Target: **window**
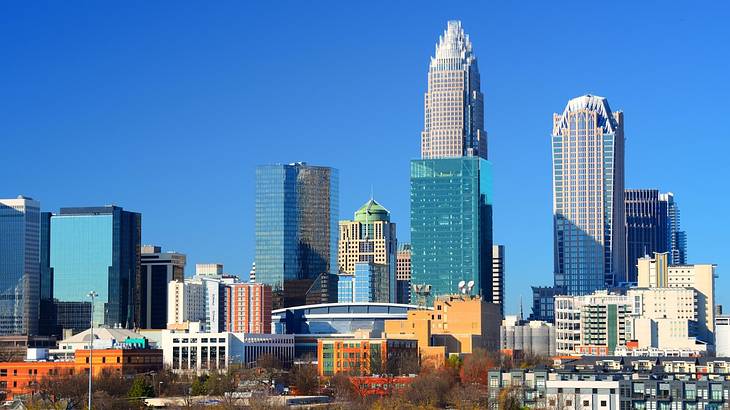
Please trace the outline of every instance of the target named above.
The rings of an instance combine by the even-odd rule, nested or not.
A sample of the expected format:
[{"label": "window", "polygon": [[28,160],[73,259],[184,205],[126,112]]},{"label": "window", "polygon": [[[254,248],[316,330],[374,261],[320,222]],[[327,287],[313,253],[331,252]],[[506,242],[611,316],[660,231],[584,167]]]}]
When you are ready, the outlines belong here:
[{"label": "window", "polygon": [[606,407],[607,405],[607,401],[605,400],[601,400],[600,402],[600,406],[602,407]]}]

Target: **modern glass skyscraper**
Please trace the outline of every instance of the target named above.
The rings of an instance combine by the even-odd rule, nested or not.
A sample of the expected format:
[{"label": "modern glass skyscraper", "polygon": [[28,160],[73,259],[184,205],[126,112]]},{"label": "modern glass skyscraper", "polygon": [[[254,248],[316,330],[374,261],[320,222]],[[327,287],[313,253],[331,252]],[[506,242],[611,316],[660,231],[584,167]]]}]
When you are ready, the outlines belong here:
[{"label": "modern glass skyscraper", "polygon": [[51,216],[50,247],[50,265],[53,272],[53,296],[55,300],[58,328],[78,331],[89,327],[89,313],[91,302],[87,294],[92,290],[97,292],[94,309],[94,323],[112,326],[119,325],[130,328],[134,326],[135,309],[139,309],[138,289],[140,264],[141,214],[127,211],[117,206],[62,208],[59,214]]},{"label": "modern glass skyscraper", "polygon": [[0,335],[35,335],[38,331],[39,301],[40,267],[40,203],[20,195],[17,199],[0,199]]},{"label": "modern glass skyscraper", "polygon": [[605,98],[591,95],[586,95],[569,100],[562,114],[554,114],[552,138],[553,166],[554,252],[554,276],[556,286],[564,287],[570,295],[582,295],[626,281],[626,247],[624,201],[624,133],[622,112],[612,112]]},{"label": "modern glass skyscraper", "polygon": [[480,89],[480,78],[476,58],[472,51],[472,43],[464,31],[459,21],[449,21],[445,32],[440,38],[430,64],[428,76],[428,90],[425,96],[425,126],[422,135],[421,153],[423,159],[475,156],[487,159],[487,135],[484,130],[483,107],[483,96]]},{"label": "modern glass skyscraper", "polygon": [[677,203],[674,199],[673,193],[669,192],[660,195],[660,199],[662,206],[662,212],[666,213],[668,222],[667,235],[668,252],[670,258],[669,263],[672,265],[683,265],[687,263],[687,239],[686,232],[680,229],[680,211]]},{"label": "modern glass skyscraper", "polygon": [[631,283],[637,283],[637,260],[647,255],[652,255],[656,252],[662,253],[667,252],[668,244],[668,215],[663,209],[659,191],[654,189],[626,189],[625,194],[626,224],[627,234],[627,281]]},{"label": "modern glass skyscraper", "polygon": [[450,21],[444,34],[440,39],[429,67],[427,92],[425,96],[425,123],[421,144],[422,159],[411,161],[411,264],[413,285],[431,285],[430,297],[457,293],[460,281],[475,281],[474,292],[491,299],[492,292],[492,224],[491,169],[487,157],[486,133],[483,129],[483,98],[480,88],[480,78],[471,42],[458,21]]},{"label": "modern glass skyscraper", "polygon": [[258,166],[256,172],[256,282],[272,285],[274,308],[294,306],[304,304],[306,292],[320,273],[337,273],[337,247],[339,204],[339,185],[338,170],[327,167],[311,166],[303,163]]},{"label": "modern glass skyscraper", "polygon": [[475,281],[474,292],[491,300],[492,292],[492,227],[491,170],[489,162],[478,157],[464,157],[449,159],[415,160],[411,161],[411,236],[412,252],[411,257],[412,281],[414,285],[424,284],[432,286],[431,295],[437,296],[457,293],[459,281]]}]

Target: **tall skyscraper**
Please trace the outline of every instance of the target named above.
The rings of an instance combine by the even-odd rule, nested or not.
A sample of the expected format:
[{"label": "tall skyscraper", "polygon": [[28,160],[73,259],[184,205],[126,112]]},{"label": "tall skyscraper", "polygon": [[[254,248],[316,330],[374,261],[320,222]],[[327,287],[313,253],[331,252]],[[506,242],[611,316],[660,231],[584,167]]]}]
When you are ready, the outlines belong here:
[{"label": "tall skyscraper", "polygon": [[163,252],[159,246],[147,245],[141,247],[141,271],[140,280],[141,298],[139,318],[139,327],[149,329],[165,329],[167,324],[167,311],[168,283],[174,280],[179,281],[184,281],[184,270],[186,263],[186,255],[175,252]]},{"label": "tall skyscraper", "polygon": [[457,293],[460,281],[474,281],[474,292],[492,298],[492,236],[491,169],[487,157],[486,134],[483,129],[483,99],[480,89],[480,78],[471,43],[458,22],[451,21],[436,47],[435,55],[431,60],[428,76],[428,90],[425,97],[425,126],[422,135],[422,159],[411,161],[411,198],[412,284],[417,285],[430,285],[430,297]]},{"label": "tall skyscraper", "polygon": [[[493,245],[492,250],[492,282],[491,289],[492,287],[491,302],[499,305],[501,314],[504,315],[505,289],[505,249],[504,245]],[[486,301],[489,301],[489,295],[485,295]]]},{"label": "tall skyscraper", "polygon": [[411,279],[412,275],[411,262],[411,243],[401,243],[399,246],[396,258],[396,303],[409,304],[410,302]]},{"label": "tall skyscraper", "polygon": [[356,263],[367,262],[383,266],[385,273],[389,279],[390,291],[389,302],[396,302],[396,261],[397,249],[396,224],[391,222],[389,211],[371,198],[360,208],[354,213],[354,221],[344,220],[339,222],[339,233],[338,254],[339,268],[341,272],[355,274]]},{"label": "tall skyscraper", "polygon": [[435,50],[435,55],[431,59],[428,76],[428,90],[425,96],[425,126],[422,135],[421,153],[423,159],[478,156],[487,160],[487,136],[484,130],[483,97],[480,87],[480,78],[476,57],[473,53],[471,41],[462,28],[460,21],[449,21],[445,32],[440,38]]},{"label": "tall skyscraper", "polygon": [[339,208],[339,185],[338,170],[327,167],[311,166],[304,163],[296,163],[285,165],[268,165],[256,167],[256,282],[272,286],[274,308],[294,306],[304,304],[306,292],[321,273],[337,273],[337,240]]},{"label": "tall skyscraper", "polygon": [[685,231],[681,230],[680,223],[680,210],[672,192],[660,194],[660,201],[662,202],[663,212],[666,212],[668,224],[667,235],[668,252],[670,258],[669,263],[673,265],[681,265],[687,263],[687,237]]},{"label": "tall skyscraper", "polygon": [[96,325],[120,326],[131,328],[135,326],[135,316],[140,308],[140,288],[141,214],[124,210],[116,205],[102,207],[61,208],[60,213],[51,217],[50,238],[50,265],[53,272],[53,292],[59,329],[70,329],[76,332],[89,328],[91,302],[88,293],[95,290],[94,321]]},{"label": "tall skyscraper", "polygon": [[585,95],[570,100],[562,114],[554,114],[552,135],[553,169],[554,253],[554,277],[556,286],[564,287],[569,295],[585,295],[626,281],[626,248],[624,194],[624,129],[622,112],[612,112],[606,98],[590,95]]},{"label": "tall skyscraper", "polygon": [[38,331],[40,270],[40,202],[19,195],[16,199],[0,199],[0,335],[36,335]]},{"label": "tall skyscraper", "polygon": [[626,189],[625,194],[625,199],[627,239],[627,281],[635,284],[637,280],[637,260],[646,255],[651,255],[655,252],[667,252],[668,224],[667,212],[664,211],[659,191],[652,189]]}]

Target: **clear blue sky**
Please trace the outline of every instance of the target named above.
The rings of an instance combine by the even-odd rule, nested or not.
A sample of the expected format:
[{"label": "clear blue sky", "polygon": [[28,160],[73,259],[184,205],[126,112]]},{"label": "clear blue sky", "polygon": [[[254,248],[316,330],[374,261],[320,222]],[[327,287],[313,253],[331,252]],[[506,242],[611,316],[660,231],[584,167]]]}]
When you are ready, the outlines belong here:
[{"label": "clear blue sky", "polygon": [[730,12],[728,2],[457,2],[364,2],[345,6],[345,2],[196,2],[112,2],[50,3],[4,2],[0,7],[0,163],[2,167],[0,198],[23,194],[39,199],[44,209],[114,203],[143,214],[143,241],[189,254],[188,273],[196,262],[223,262],[229,272],[246,275],[254,256],[254,169],[257,164],[303,161],[340,169],[341,218],[346,218],[369,197],[372,184],[376,198],[391,210],[402,240],[408,240],[409,196],[409,159],[418,158],[427,68],[434,45],[449,19],[460,19],[473,41],[481,72],[495,191],[495,240],[507,246],[508,311],[516,312],[521,294],[529,313],[530,284],[552,284],[551,158],[549,140],[553,112],[560,112],[569,98],[589,92],[607,97],[613,109],[625,111],[627,147],[626,187],[672,190],[681,205],[683,226],[689,234],[689,262],[717,262],[719,301],[730,305],[730,280],[723,275],[730,262],[727,235],[730,166],[726,157],[730,146],[729,62]]}]

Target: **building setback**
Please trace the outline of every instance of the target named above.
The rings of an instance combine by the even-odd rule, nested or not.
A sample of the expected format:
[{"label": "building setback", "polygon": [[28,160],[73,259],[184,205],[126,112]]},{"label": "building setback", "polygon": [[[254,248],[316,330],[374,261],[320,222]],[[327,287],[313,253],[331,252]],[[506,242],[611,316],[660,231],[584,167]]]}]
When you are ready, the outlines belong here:
[{"label": "building setback", "polygon": [[624,121],[622,112],[612,112],[606,98],[590,95],[586,95],[569,100],[562,114],[554,114],[552,136],[553,174],[554,254],[554,285],[564,287],[569,295],[585,295],[626,281],[626,259],[624,193]]},{"label": "building setback", "polygon": [[91,290],[99,295],[95,298],[94,315],[94,325],[120,326],[130,328],[137,326],[135,322],[136,314],[140,309],[140,264],[141,214],[124,210],[116,206],[61,208],[60,213],[51,216],[50,227],[50,267],[53,273],[53,294],[58,333],[67,328],[75,332],[89,328],[91,301],[88,295]]},{"label": "building setback", "polygon": [[19,195],[17,199],[0,199],[0,335],[10,335],[17,334],[34,335],[38,333],[40,270],[40,202]]},{"label": "building setback", "polygon": [[669,262],[673,265],[682,265],[687,263],[687,236],[685,231],[681,230],[680,221],[680,210],[678,204],[674,199],[674,194],[670,192],[659,195],[662,202],[663,210],[666,212],[668,224],[667,237],[666,241],[668,245],[668,250],[670,258]]},{"label": "building setback", "polygon": [[317,277],[324,273],[337,274],[337,226],[339,214],[339,179],[337,170],[329,167],[310,166],[304,163],[257,166],[256,173],[256,282],[271,285],[275,307],[303,305],[306,301],[306,294]]},{"label": "building setback", "polygon": [[141,269],[140,282],[141,300],[138,323],[142,329],[165,329],[167,324],[167,313],[168,283],[172,281],[183,281],[186,256],[176,252],[162,252],[159,246],[146,245],[141,247]]}]

